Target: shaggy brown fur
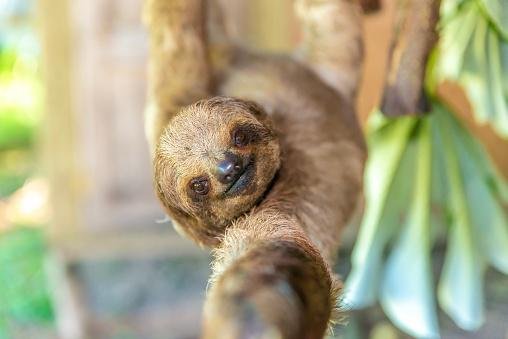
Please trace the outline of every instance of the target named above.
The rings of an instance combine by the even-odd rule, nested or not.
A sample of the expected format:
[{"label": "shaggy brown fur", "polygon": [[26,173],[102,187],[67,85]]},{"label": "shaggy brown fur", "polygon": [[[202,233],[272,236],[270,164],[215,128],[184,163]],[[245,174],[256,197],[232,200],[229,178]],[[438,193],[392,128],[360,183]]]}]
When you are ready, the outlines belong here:
[{"label": "shaggy brown fur", "polygon": [[204,0],[148,0],[146,10],[151,37],[151,103],[147,116],[147,134],[153,151],[155,184],[160,201],[178,229],[199,243],[215,247],[214,273],[206,303],[204,334],[205,338],[319,338],[323,336],[336,303],[337,283],[329,269],[339,245],[341,231],[353,213],[360,192],[365,154],[363,139],[355,118],[354,105],[362,56],[358,8],[352,2],[337,0],[297,0],[297,9],[304,25],[304,43],[296,58],[285,56],[260,56],[230,47],[222,59],[212,65],[210,55],[217,55],[212,42],[208,47],[205,31]]}]

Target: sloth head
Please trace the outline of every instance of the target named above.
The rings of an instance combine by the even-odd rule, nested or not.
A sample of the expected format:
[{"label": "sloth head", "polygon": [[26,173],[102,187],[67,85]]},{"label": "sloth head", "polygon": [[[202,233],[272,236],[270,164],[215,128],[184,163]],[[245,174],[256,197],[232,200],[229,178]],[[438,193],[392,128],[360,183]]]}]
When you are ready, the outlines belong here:
[{"label": "sloth head", "polygon": [[280,162],[279,142],[271,123],[261,107],[252,102],[224,97],[217,97],[200,101],[186,107],[173,118],[163,132],[156,150],[154,162],[155,185],[158,197],[177,228],[205,246],[217,244],[227,225],[234,219],[252,208],[263,196],[279,168]]}]

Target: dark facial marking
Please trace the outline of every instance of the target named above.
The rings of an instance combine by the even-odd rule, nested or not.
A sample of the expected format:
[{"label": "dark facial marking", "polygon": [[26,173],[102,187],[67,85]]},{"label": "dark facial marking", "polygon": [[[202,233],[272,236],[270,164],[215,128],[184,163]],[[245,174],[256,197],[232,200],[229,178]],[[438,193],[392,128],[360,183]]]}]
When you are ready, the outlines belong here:
[{"label": "dark facial marking", "polygon": [[237,126],[232,130],[231,135],[233,145],[238,148],[242,148],[252,143],[255,143],[260,141],[267,136],[268,132],[262,127],[254,124],[244,124]]},{"label": "dark facial marking", "polygon": [[239,129],[234,132],[233,139],[234,145],[241,148],[241,147],[245,147],[249,142],[250,140],[249,136],[246,132],[245,130]]},{"label": "dark facial marking", "polygon": [[204,196],[208,194],[210,187],[209,188],[210,185],[208,179],[204,177],[198,177],[193,179],[192,179],[189,184],[190,189],[196,194],[202,196]]}]

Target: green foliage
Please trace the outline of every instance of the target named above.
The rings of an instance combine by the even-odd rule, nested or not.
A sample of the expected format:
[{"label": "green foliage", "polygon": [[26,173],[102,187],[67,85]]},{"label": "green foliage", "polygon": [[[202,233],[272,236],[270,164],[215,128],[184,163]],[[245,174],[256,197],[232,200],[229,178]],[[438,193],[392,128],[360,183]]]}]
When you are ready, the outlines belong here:
[{"label": "green foliage", "polygon": [[15,148],[28,148],[33,145],[34,135],[38,121],[41,109],[41,88],[37,65],[31,58],[22,57],[21,53],[13,49],[5,49],[0,49],[0,151]]},{"label": "green foliage", "polygon": [[15,149],[16,150],[0,151],[0,198],[4,198],[7,197],[21,187],[29,176],[34,172],[34,154],[31,150]]},{"label": "green foliage", "polygon": [[43,267],[43,260],[46,251],[45,244],[41,230],[33,229],[18,228],[12,231],[0,235],[0,287],[0,319],[4,320],[0,324],[0,333],[6,332],[6,326],[11,323],[15,323],[21,325],[29,323],[49,323],[54,317],[47,289]]},{"label": "green foliage", "polygon": [[504,273],[508,273],[508,220],[503,205],[508,203],[508,188],[505,181],[496,171],[480,145],[447,109],[435,101],[432,113],[426,117],[385,118],[379,111],[372,115],[369,122],[368,138],[369,154],[365,177],[366,195],[366,209],[352,256],[352,270],[346,282],[346,303],[356,308],[372,305],[378,300],[389,318],[400,328],[417,337],[434,338],[439,336],[433,279],[431,250],[436,240],[436,228],[444,225],[444,229],[438,230],[447,237],[447,252],[439,281],[437,295],[440,306],[460,327],[471,330],[479,327],[483,321],[483,275],[488,264]]},{"label": "green foliage", "polygon": [[0,198],[4,198],[9,196],[17,190],[22,187],[29,175],[28,173],[16,174],[18,173],[13,173],[6,171],[0,170]]},{"label": "green foliage", "polygon": [[[18,189],[33,172],[33,149],[35,136],[41,111],[41,86],[38,67],[38,51],[35,35],[32,28],[25,20],[32,3],[16,1],[8,1],[0,6],[3,10],[0,16],[2,27],[0,34],[0,199],[8,196]],[[41,323],[46,324],[54,319],[49,299],[43,269],[43,260],[45,253],[44,241],[41,230],[17,228],[11,231],[0,233],[0,339],[9,338],[11,327],[37,324]]]},{"label": "green foliage", "polygon": [[[369,157],[365,174],[366,208],[352,257],[352,270],[346,282],[346,303],[355,308],[371,306],[378,300],[385,312],[395,325],[413,336],[425,338],[439,337],[436,297],[439,305],[462,329],[475,330],[484,322],[483,290],[484,274],[488,265],[508,275],[508,187],[503,177],[498,173],[482,147],[459,122],[447,108],[434,99],[432,112],[426,117],[387,118],[377,111],[370,118],[368,132]],[[476,120],[490,124],[499,135],[508,137],[508,2],[497,0],[444,0],[441,9],[441,38],[439,46],[429,60],[426,84],[426,91],[434,96],[438,82],[446,79],[457,81],[464,89],[472,105]],[[434,285],[432,251],[437,240],[446,241],[447,247],[443,266],[436,289]]]},{"label": "green foliage", "polygon": [[3,46],[0,50],[0,198],[7,197],[21,186],[32,172],[34,159],[32,150],[34,145],[35,138],[41,107],[41,86],[38,74],[37,62],[12,46],[8,47]]},{"label": "green foliage", "polygon": [[480,4],[493,25],[497,31],[503,38],[503,39],[508,40],[508,7],[505,1],[503,4],[503,0],[481,0]]},{"label": "green foliage", "polygon": [[448,79],[456,81],[463,87],[473,107],[475,117],[479,123],[489,123],[499,135],[508,138],[508,2],[499,0],[464,0],[460,1],[448,0],[443,3],[441,22],[441,40],[438,51],[435,73],[437,80]]},{"label": "green foliage", "polygon": [[28,119],[23,114],[12,109],[5,109],[0,111],[0,151],[16,148],[30,148],[33,144],[35,128],[34,123]]},{"label": "green foliage", "polygon": [[0,76],[5,77],[3,76],[8,76],[11,74],[16,63],[17,57],[15,52],[11,50],[1,49],[0,47]]}]

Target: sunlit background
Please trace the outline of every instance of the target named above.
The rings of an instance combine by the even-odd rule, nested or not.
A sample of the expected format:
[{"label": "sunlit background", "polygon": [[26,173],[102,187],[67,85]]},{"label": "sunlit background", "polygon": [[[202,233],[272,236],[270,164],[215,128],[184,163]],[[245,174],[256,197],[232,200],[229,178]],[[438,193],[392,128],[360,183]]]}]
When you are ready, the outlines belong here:
[{"label": "sunlit background", "polygon": [[[40,45],[34,29],[33,21],[34,15],[34,1],[0,1],[0,287],[0,338],[9,338],[12,334],[29,336],[30,331],[37,328],[43,336],[47,328],[51,328],[54,318],[53,308],[48,292],[47,278],[42,268],[46,247],[43,233],[49,222],[48,189],[48,182],[42,175],[37,159],[37,137],[42,117],[42,86],[40,70]],[[22,326],[24,331],[18,331]]]},{"label": "sunlit background", "polygon": [[[148,151],[143,132],[143,112],[146,88],[147,36],[141,22],[142,0],[0,0],[0,339],[79,338],[167,338],[171,339],[198,338],[200,330],[201,309],[209,273],[210,254],[175,234],[170,224],[166,222],[152,192]],[[299,30],[291,9],[291,0],[231,1],[228,11],[235,17],[233,30],[238,40],[254,48],[275,52],[289,51],[298,42]],[[367,59],[359,104],[359,116],[364,124],[368,115],[379,101],[392,28],[394,1],[384,1],[382,11],[366,17],[365,29]],[[479,330],[468,332],[461,330],[447,315],[439,314],[442,338],[508,338],[508,277],[488,269],[485,290],[486,320]],[[472,117],[470,105],[460,87],[448,81],[437,89],[472,132],[485,146],[501,174],[508,178],[508,142],[486,125],[479,126]],[[336,328],[334,336],[345,339],[364,338],[385,339],[410,337],[391,323],[378,306],[351,313],[349,324]],[[349,257],[358,227],[352,226],[346,235],[337,270],[345,277],[350,270]],[[437,272],[445,250],[437,245],[434,255]]]}]

